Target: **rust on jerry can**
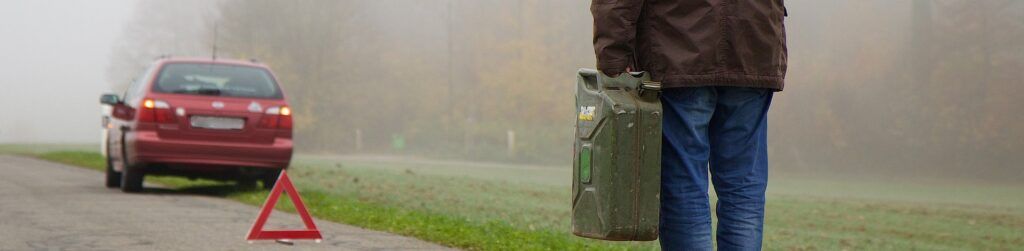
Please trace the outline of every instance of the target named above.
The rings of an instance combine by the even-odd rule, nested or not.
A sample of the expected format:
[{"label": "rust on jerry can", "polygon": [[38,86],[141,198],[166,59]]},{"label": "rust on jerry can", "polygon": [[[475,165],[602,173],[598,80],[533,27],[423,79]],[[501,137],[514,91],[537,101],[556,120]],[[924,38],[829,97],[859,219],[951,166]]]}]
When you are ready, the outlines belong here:
[{"label": "rust on jerry can", "polygon": [[648,241],[657,239],[660,207],[662,110],[659,98],[660,84],[650,81],[649,75],[644,73],[621,74],[616,77],[609,77],[593,69],[580,69],[578,73],[576,93],[577,122],[576,126],[572,196],[572,230],[575,235],[588,238],[624,241]]}]

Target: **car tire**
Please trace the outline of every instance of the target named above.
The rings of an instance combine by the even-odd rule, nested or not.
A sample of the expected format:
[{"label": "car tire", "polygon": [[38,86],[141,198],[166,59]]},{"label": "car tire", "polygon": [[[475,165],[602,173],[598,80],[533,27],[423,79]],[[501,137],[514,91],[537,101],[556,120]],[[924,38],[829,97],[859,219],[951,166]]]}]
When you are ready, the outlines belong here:
[{"label": "car tire", "polygon": [[134,193],[141,192],[143,188],[144,174],[143,168],[139,167],[131,167],[125,160],[125,166],[123,174],[122,172],[121,190],[126,193]]},{"label": "car tire", "polygon": [[111,145],[109,141],[106,144],[106,187],[110,187],[110,189],[114,189],[114,187],[121,187],[121,172],[115,171],[114,168],[114,159],[111,158]]},{"label": "car tire", "polygon": [[122,178],[122,173],[115,171],[113,167],[114,163],[109,153],[109,145],[107,149],[106,164],[106,180],[105,184],[107,188],[116,188],[121,186]]},{"label": "car tire", "polygon": [[280,169],[276,170],[270,171],[262,175],[262,187],[267,190],[268,190],[272,189],[275,185],[280,175],[282,169]]}]

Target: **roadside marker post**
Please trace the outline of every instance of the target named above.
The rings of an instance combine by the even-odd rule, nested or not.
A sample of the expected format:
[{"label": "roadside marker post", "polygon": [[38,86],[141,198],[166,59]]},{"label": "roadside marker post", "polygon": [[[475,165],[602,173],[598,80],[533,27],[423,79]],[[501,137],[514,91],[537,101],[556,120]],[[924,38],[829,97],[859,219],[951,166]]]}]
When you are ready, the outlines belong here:
[{"label": "roadside marker post", "polygon": [[[286,171],[282,169],[281,173],[262,208],[258,217],[249,232],[247,239],[251,244],[254,240],[276,240],[307,239],[313,239],[318,243],[322,241],[322,235],[315,225],[312,219],[303,203],[299,194],[288,177]],[[264,230],[263,227],[277,202],[282,192],[287,192],[297,212],[300,216],[306,228],[307,229],[289,230]]]}]

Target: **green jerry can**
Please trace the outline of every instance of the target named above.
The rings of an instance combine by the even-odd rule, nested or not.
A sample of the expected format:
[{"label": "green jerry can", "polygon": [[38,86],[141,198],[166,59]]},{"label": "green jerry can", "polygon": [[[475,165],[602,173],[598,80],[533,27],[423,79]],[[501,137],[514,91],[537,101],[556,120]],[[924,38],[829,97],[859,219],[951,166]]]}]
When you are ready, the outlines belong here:
[{"label": "green jerry can", "polygon": [[577,122],[575,129],[574,162],[572,194],[572,230],[575,235],[588,238],[623,241],[649,241],[657,239],[660,203],[662,119],[662,107],[659,97],[661,84],[650,81],[649,75],[644,73],[621,74],[613,78],[592,69],[580,69],[578,73],[576,93]]}]

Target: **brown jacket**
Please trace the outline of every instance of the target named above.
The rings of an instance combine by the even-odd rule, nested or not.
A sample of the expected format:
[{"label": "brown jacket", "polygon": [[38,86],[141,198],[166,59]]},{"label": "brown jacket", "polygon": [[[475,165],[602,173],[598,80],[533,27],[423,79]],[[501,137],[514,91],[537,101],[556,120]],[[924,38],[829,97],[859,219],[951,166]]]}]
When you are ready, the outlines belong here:
[{"label": "brown jacket", "polygon": [[787,14],[782,0],[593,0],[591,9],[594,19],[594,42],[598,69],[610,75],[621,73],[629,66],[634,70],[642,70],[650,72],[654,80],[661,81],[665,87],[734,86],[767,88],[779,91],[783,90],[787,64],[787,52],[784,19]]}]

